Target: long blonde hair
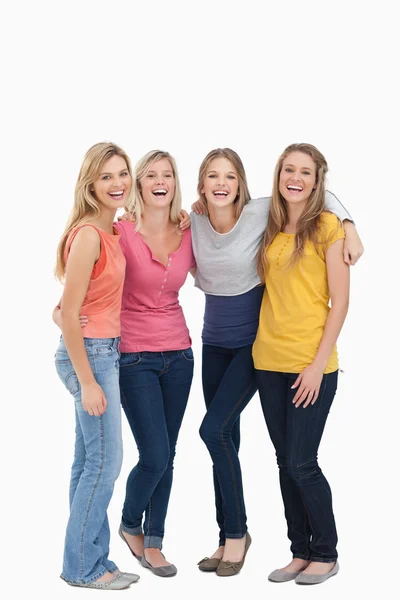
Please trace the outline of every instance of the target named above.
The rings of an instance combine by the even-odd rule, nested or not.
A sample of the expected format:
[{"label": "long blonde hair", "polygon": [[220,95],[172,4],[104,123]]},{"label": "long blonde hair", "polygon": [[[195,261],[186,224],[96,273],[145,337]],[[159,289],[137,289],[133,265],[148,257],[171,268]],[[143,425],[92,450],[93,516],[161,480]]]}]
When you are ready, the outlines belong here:
[{"label": "long blonde hair", "polygon": [[182,205],[182,196],[177,167],[175,160],[168,152],[160,150],[151,150],[136,163],[134,170],[134,177],[132,187],[132,194],[130,200],[125,207],[126,212],[123,218],[127,218],[136,222],[136,232],[140,229],[142,223],[142,219],[145,207],[142,196],[141,185],[141,181],[151,169],[152,165],[156,162],[165,158],[170,162],[175,182],[175,192],[170,207],[170,213],[169,217],[171,222],[175,224],[179,223],[179,216]]},{"label": "long blonde hair", "polygon": [[315,187],[307,200],[305,207],[296,225],[295,246],[288,266],[295,264],[304,253],[305,244],[309,240],[313,242],[318,252],[321,252],[321,242],[326,244],[327,240],[321,240],[320,231],[320,215],[325,209],[325,180],[328,169],[327,161],[320,151],[313,145],[305,143],[296,143],[288,146],[280,156],[275,168],[272,195],[267,226],[264,235],[258,254],[257,263],[257,268],[260,278],[264,280],[264,269],[267,264],[266,250],[277,234],[283,230],[288,221],[288,215],[286,202],[279,190],[279,182],[284,160],[293,152],[300,152],[311,157],[316,166],[316,178]]},{"label": "long blonde hair", "polygon": [[246,173],[242,161],[237,153],[233,150],[229,148],[218,148],[210,151],[202,162],[199,170],[197,192],[198,192],[199,200],[208,214],[207,201],[205,195],[202,191],[207,171],[208,168],[212,160],[222,157],[230,161],[236,170],[238,177],[238,194],[234,201],[234,214],[235,218],[239,217],[245,205],[249,202],[251,198],[247,182]]},{"label": "long blonde hair", "polygon": [[65,275],[65,259],[64,255],[66,242],[71,231],[80,224],[92,221],[100,216],[100,209],[96,198],[93,191],[93,184],[98,177],[105,162],[114,156],[117,155],[124,159],[126,163],[128,172],[132,176],[131,164],[128,156],[120,147],[110,142],[102,142],[94,145],[88,150],[85,156],[80,170],[75,188],[75,195],[74,204],[57,249],[57,259],[55,269],[55,276],[62,282]]}]

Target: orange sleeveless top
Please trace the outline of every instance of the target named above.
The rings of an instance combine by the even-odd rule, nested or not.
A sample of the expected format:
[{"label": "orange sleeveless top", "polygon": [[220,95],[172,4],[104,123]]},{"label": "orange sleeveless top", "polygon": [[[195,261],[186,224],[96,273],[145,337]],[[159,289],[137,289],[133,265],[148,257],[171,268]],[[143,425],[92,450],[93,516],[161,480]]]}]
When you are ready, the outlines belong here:
[{"label": "orange sleeveless top", "polygon": [[72,243],[81,227],[93,227],[100,236],[100,256],[93,268],[88,288],[79,314],[88,316],[88,323],[83,329],[83,337],[88,338],[112,338],[120,336],[120,317],[122,294],[125,272],[125,258],[120,247],[120,234],[114,230],[115,234],[109,234],[91,224],[83,224],[73,229],[68,237],[65,248],[65,263],[66,263]]}]

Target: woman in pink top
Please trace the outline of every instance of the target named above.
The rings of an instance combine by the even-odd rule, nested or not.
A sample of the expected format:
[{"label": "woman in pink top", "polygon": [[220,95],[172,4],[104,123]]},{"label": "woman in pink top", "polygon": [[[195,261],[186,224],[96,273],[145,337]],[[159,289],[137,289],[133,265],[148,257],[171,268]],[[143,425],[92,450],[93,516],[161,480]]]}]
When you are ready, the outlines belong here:
[{"label": "woman in pink top", "polygon": [[[74,399],[76,423],[75,453],[70,485],[70,515],[66,532],[62,578],[70,585],[100,589],[123,589],[138,579],[138,575],[121,573],[108,557],[110,535],[106,511],[122,464],[121,413],[119,388],[118,349],[120,330],[120,310],[125,268],[125,260],[119,244],[120,235],[113,227],[116,210],[124,205],[130,196],[132,185],[131,170],[128,156],[118,147],[109,143],[100,143],[92,147],[87,153],[77,181],[73,211],[58,247],[56,275],[65,284],[57,320],[63,332],[55,359],[58,375]],[[84,312],[87,317],[87,325],[81,329],[80,316]]]},{"label": "woman in pink top", "polygon": [[181,208],[181,193],[175,161],[167,152],[152,151],[140,160],[136,168],[132,203],[127,208],[130,220],[121,220],[116,226],[121,235],[121,247],[126,259],[126,274],[122,301],[120,378],[121,402],[134,436],[139,453],[139,460],[128,478],[119,534],[137,559],[154,573],[163,577],[175,575],[177,571],[175,566],[166,561],[161,551],[164,534],[164,526],[172,482],[173,463],[178,435],[187,403],[193,375],[193,356],[190,336],[178,298],[179,291],[195,263],[192,249],[190,228],[182,232],[179,227],[179,215]]}]

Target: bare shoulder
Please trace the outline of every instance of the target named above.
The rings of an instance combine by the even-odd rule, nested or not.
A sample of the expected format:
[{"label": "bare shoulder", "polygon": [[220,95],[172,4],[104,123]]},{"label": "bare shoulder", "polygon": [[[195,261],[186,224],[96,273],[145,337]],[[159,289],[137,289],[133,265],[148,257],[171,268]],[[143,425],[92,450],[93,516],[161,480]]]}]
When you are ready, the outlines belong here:
[{"label": "bare shoulder", "polygon": [[89,224],[85,225],[83,225],[78,232],[76,236],[76,240],[78,237],[79,239],[88,241],[89,243],[92,241],[96,241],[100,239],[100,235],[95,227]]},{"label": "bare shoulder", "polygon": [[98,250],[100,246],[100,236],[97,230],[93,226],[85,225],[80,228],[75,237],[72,244],[71,250],[73,247],[88,250]]}]

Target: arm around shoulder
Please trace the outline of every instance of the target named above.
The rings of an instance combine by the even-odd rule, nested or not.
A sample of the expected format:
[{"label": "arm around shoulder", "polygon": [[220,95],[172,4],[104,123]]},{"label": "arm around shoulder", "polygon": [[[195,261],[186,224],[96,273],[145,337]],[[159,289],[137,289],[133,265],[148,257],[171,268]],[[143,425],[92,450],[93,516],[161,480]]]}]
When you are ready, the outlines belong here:
[{"label": "arm around shoulder", "polygon": [[343,225],[345,232],[344,252],[343,254],[345,263],[348,265],[355,265],[364,252],[364,248],[361,240],[357,230],[353,222],[348,220],[343,221]]},{"label": "arm around shoulder", "polygon": [[345,231],[346,237],[343,249],[343,253],[344,261],[349,265],[355,265],[364,252],[364,248],[352,218],[345,207],[333,193],[327,190],[325,194],[325,208],[329,211],[333,213],[343,222],[343,226]]}]

